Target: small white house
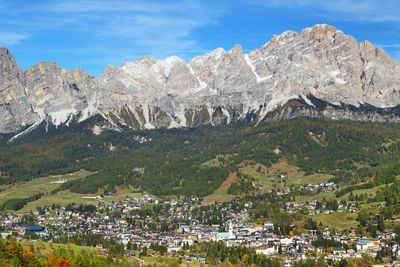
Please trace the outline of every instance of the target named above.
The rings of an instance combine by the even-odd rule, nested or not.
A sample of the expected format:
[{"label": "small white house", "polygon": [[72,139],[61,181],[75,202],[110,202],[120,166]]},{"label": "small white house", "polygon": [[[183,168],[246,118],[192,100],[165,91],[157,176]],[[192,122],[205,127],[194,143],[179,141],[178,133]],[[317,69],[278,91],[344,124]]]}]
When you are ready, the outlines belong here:
[{"label": "small white house", "polygon": [[261,246],[263,247],[256,248],[256,253],[258,254],[271,255],[278,252],[278,247],[276,246]]}]

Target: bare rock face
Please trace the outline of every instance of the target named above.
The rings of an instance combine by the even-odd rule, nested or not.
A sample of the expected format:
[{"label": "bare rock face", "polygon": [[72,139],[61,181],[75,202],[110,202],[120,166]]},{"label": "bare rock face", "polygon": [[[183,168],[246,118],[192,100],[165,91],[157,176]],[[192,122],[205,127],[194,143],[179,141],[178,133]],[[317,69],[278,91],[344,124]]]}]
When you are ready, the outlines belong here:
[{"label": "bare rock face", "polygon": [[60,69],[57,63],[51,62],[41,62],[26,70],[23,74],[24,81],[26,86],[26,94],[29,99],[33,109],[43,120],[47,119],[55,125],[59,125],[64,123],[68,123],[71,119],[77,116],[81,119],[85,119],[98,112],[93,102],[98,89],[97,79],[89,75],[85,71],[78,69],[68,71],[64,69]]},{"label": "bare rock face", "polygon": [[[110,120],[121,121],[129,113],[129,118],[135,118],[136,124],[126,123],[133,128],[150,128],[169,125],[168,127],[193,127],[208,123],[213,124],[227,123],[248,117],[248,114],[256,114],[250,118],[260,121],[270,112],[292,99],[302,98],[311,105],[308,95],[312,95],[324,101],[337,105],[343,103],[358,106],[365,103],[381,108],[392,107],[400,104],[400,75],[399,64],[388,56],[381,48],[375,48],[368,42],[358,43],[354,38],[329,25],[316,25],[311,28],[307,28],[298,33],[290,30],[278,36],[274,35],[264,46],[248,54],[244,54],[239,44],[229,51],[219,48],[210,53],[196,57],[186,64],[178,58],[172,57],[162,61],[149,57],[141,59],[134,63],[125,63],[119,68],[113,66],[108,68],[99,80],[100,87],[114,94],[120,104],[126,107],[123,114],[114,108],[113,117],[107,116]],[[163,112],[163,123],[156,123],[159,119],[151,115],[154,108]]]},{"label": "bare rock face", "polygon": [[[358,44],[354,38],[331,26],[325,25],[317,25],[312,28],[305,29],[299,34],[292,31],[286,32],[279,36],[275,36],[259,50],[250,53],[248,57],[254,65],[256,74],[262,77],[271,77],[265,81],[275,90],[276,98],[289,98],[294,95],[305,95],[312,94],[328,102],[352,104],[357,106],[361,103],[368,103],[377,107],[385,107],[399,105],[398,89],[400,88],[399,64],[388,57],[382,49],[373,47],[369,42]],[[390,94],[395,97],[387,99]],[[373,83],[379,83],[378,87]]]},{"label": "bare rock face", "polygon": [[0,48],[0,133],[5,133],[14,132],[19,130],[26,126],[33,124],[38,120],[38,116],[33,112],[28,98],[27,98],[20,68],[7,48]]},{"label": "bare rock face", "polygon": [[[107,127],[121,130],[123,126],[138,129],[185,127],[196,127],[206,124],[216,125],[241,120],[259,121],[300,116],[323,116],[335,119],[372,120],[379,121],[399,121],[390,108],[400,105],[400,64],[386,54],[383,49],[375,47],[367,41],[359,43],[352,37],[329,25],[316,25],[299,32],[289,31],[274,36],[262,47],[246,54],[238,44],[229,51],[219,48],[209,53],[195,57],[187,63],[175,56],[162,60],[158,60],[150,56],[142,58],[135,62],[128,62],[119,67],[109,65],[98,80],[79,69],[70,71],[60,68],[54,62],[41,62],[22,73],[17,64],[6,49],[0,49],[0,133],[13,132],[45,120],[55,125],[67,124],[74,119],[80,121],[100,113],[108,123]],[[302,101],[308,107],[296,108],[288,107],[281,110],[286,104],[295,99]],[[364,105],[370,105],[386,111],[380,114],[363,111]],[[328,104],[321,109],[315,99]]]}]

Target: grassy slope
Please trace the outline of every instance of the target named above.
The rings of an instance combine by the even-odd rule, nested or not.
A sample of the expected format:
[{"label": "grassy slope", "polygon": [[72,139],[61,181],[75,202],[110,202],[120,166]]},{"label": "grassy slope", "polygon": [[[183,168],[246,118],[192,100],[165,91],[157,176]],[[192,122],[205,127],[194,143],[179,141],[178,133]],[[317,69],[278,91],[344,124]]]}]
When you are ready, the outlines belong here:
[{"label": "grassy slope", "polygon": [[[309,175],[305,175],[305,173],[300,171],[298,167],[291,165],[284,160],[281,160],[268,168],[262,164],[252,161],[244,161],[238,164],[239,170],[240,172],[250,176],[256,178],[262,186],[262,192],[267,192],[273,189],[282,189],[289,187],[298,187],[302,185],[312,183],[312,184],[328,182],[334,175],[316,173]],[[227,190],[230,184],[238,181],[238,179],[233,179],[232,174],[222,183],[218,189],[213,192],[213,194],[209,195],[204,198],[203,204],[212,204],[216,201],[229,201],[236,196],[227,194]],[[215,166],[220,163],[217,159],[211,159],[203,164]],[[271,175],[284,174],[286,178],[269,178]]]},{"label": "grassy slope", "polygon": [[[159,264],[168,266],[171,261],[172,263],[172,259],[171,258],[159,257],[143,257],[143,261],[144,260],[146,265],[156,265],[158,266]],[[198,263],[197,262],[193,262],[191,263],[182,263],[178,265],[181,266],[200,266],[198,267],[202,266],[206,267],[211,265]]]},{"label": "grassy slope", "polygon": [[[306,184],[312,183],[312,184],[329,182],[327,181],[334,176],[327,174],[316,173],[309,175],[305,175],[305,173],[300,171],[298,167],[290,164],[286,160],[281,160],[276,163],[272,164],[272,166],[268,168],[265,166],[256,162],[251,164],[240,163],[239,166],[241,166],[239,169],[241,172],[257,179],[262,186],[264,191],[269,191],[275,188],[276,189],[280,188],[281,190],[290,186],[297,187]],[[281,174],[285,175],[285,178],[269,178],[272,176],[277,174]]]},{"label": "grassy slope", "polygon": [[80,204],[86,204],[93,203],[95,200],[81,198],[80,194],[72,193],[68,191],[62,191],[52,195],[49,193],[60,186],[60,184],[50,183],[65,178],[74,180],[85,177],[91,174],[91,172],[84,170],[80,171],[76,172],[72,175],[68,174],[64,175],[56,175],[34,179],[28,182],[22,182],[12,186],[7,186],[5,190],[0,192],[0,205],[9,199],[24,198],[32,196],[38,193],[44,193],[44,196],[37,200],[29,203],[22,209],[15,213],[21,214],[27,211],[34,209],[38,206],[42,206],[56,204],[66,205],[73,202]]},{"label": "grassy slope", "polygon": [[338,230],[342,230],[346,229],[355,228],[357,227],[359,223],[356,220],[358,213],[352,213],[344,212],[342,213],[322,214],[312,215],[310,216],[312,219],[317,221],[317,223],[322,222],[324,226],[325,225],[331,227],[333,227]]},{"label": "grassy slope", "polygon": [[72,193],[68,191],[62,191],[52,195],[44,196],[36,201],[30,202],[20,210],[16,211],[17,214],[22,214],[28,211],[33,210],[38,206],[43,206],[55,204],[58,204],[62,206],[65,206],[71,203],[82,204],[97,204],[99,200],[92,199],[82,198],[80,194]]},{"label": "grassy slope", "polygon": [[[263,187],[263,191],[268,191],[274,188],[277,189],[283,189],[292,186],[297,187],[306,184],[312,183],[312,184],[328,182],[334,175],[316,173],[309,175],[305,175],[295,166],[291,165],[285,161],[279,161],[268,168],[261,164],[254,162],[243,162],[239,164],[241,172],[256,178]],[[339,230],[354,228],[358,227],[358,221],[355,221],[359,212],[351,213],[337,213],[330,214],[320,214],[310,216],[311,218],[328,226],[333,227]],[[204,199],[204,204],[210,204],[216,201],[226,201],[231,199],[234,197],[227,194],[226,190],[218,189],[212,195],[208,196]],[[313,200],[336,199],[335,191],[311,196],[297,196],[296,199],[299,202],[304,202]],[[357,190],[353,191],[354,195],[365,193],[369,195],[375,195],[378,186],[374,188]],[[276,174],[285,174],[286,178],[266,178]],[[350,192],[339,198],[339,200],[348,198]],[[371,209],[370,205],[362,205],[361,208]]]},{"label": "grassy slope", "polygon": [[217,201],[228,201],[234,198],[235,196],[236,195],[228,194],[227,191],[231,184],[232,184],[239,181],[239,179],[236,174],[237,173],[230,173],[228,177],[219,187],[219,188],[214,191],[213,194],[206,196],[203,200],[203,204],[207,205],[215,203]]},{"label": "grassy slope", "polygon": [[114,201],[115,202],[124,200],[127,196],[134,197],[139,197],[143,195],[139,193],[122,192],[113,197],[105,197],[101,200],[92,199],[88,198],[82,198],[82,194],[73,193],[67,190],[66,191],[62,191],[55,194],[54,195],[44,196],[38,200],[29,203],[22,209],[15,213],[21,214],[34,209],[38,206],[42,206],[54,204],[58,204],[62,206],[65,206],[71,203],[82,204],[96,204],[101,201],[110,203]]},{"label": "grassy slope", "polygon": [[[330,214],[320,214],[308,216],[310,217],[318,222],[321,222],[325,225],[341,230],[353,228],[357,227],[359,223],[356,219],[358,215],[359,211],[352,213],[340,213],[338,212]],[[341,200],[349,198],[350,192],[338,198],[336,198],[335,192],[329,192],[327,193],[320,194],[313,196],[299,196],[295,198],[299,202],[311,201],[311,200],[315,199],[320,201],[324,199],[336,199]],[[367,194],[371,196],[375,196],[378,188],[382,188],[386,186],[386,185],[382,185],[380,186],[368,189],[363,189],[352,191],[353,195]],[[375,203],[360,204],[360,210],[367,210],[371,211],[375,213],[379,213],[377,206],[385,202],[373,202]],[[400,179],[399,175],[396,179]],[[388,184],[389,187],[392,184]]]},{"label": "grassy slope", "polygon": [[23,198],[27,197],[32,196],[40,192],[47,193],[59,187],[61,185],[56,183],[52,183],[64,178],[72,180],[79,179],[85,177],[92,173],[84,170],[76,172],[71,175],[68,174],[64,175],[56,175],[47,177],[37,178],[27,182],[18,183],[13,186],[7,186],[5,191],[0,192],[0,205],[9,199],[18,198]]},{"label": "grassy slope", "polygon": [[[61,184],[50,183],[64,178],[73,179],[78,179],[83,178],[91,174],[91,172],[84,170],[76,172],[72,175],[68,174],[64,175],[56,175],[47,177],[37,178],[27,182],[22,182],[12,186],[2,186],[6,189],[0,192],[0,205],[9,199],[20,198],[24,198],[43,192],[44,196],[37,200],[29,203],[20,210],[14,212],[20,214],[33,210],[38,206],[42,207],[47,205],[58,204],[62,206],[65,206],[71,203],[82,204],[97,204],[99,200],[87,198],[83,198],[84,195],[71,192],[68,190],[58,192],[54,194],[50,194],[51,191],[57,188]],[[143,194],[137,193],[131,193],[133,188],[122,188],[117,191],[117,195],[113,197],[106,197],[101,201],[109,202],[116,201],[120,201],[124,199],[128,196],[133,197],[139,197]]]},{"label": "grassy slope", "polygon": [[216,190],[213,194],[209,195],[204,198],[202,203],[205,205],[208,205],[213,204],[216,202],[223,202],[228,201],[234,198],[235,196],[236,195],[228,194],[227,191],[222,189],[220,190]]},{"label": "grassy slope", "polygon": [[[51,246],[53,247],[53,249],[58,248],[63,248],[67,250],[68,250],[68,245],[69,244],[65,244],[53,243],[52,246],[49,242],[35,241],[22,241],[21,244],[29,250],[33,243],[33,246],[36,251],[39,246],[39,248],[41,252],[41,254],[50,254],[52,250]],[[83,249],[89,252],[94,252],[98,249],[94,248],[96,247],[80,246],[72,244],[69,247],[72,250],[76,253],[80,253]]]}]

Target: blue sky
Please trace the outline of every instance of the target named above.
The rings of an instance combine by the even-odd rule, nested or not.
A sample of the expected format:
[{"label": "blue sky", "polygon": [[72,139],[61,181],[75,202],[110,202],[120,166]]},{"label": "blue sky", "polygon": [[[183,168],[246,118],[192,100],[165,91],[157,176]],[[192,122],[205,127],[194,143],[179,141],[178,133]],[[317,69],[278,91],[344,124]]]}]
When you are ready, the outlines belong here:
[{"label": "blue sky", "polygon": [[119,65],[125,61],[134,61],[138,58],[149,55],[162,59],[173,55],[177,55],[188,61],[194,56],[208,52],[218,47],[228,50],[236,44],[241,44],[245,51],[259,48],[269,40],[273,34],[279,34],[287,30],[299,30],[321,23],[330,24],[355,37],[358,41],[369,40],[375,45],[383,47],[393,57],[400,61],[400,0],[394,0],[258,0],[179,0],[173,1],[137,0],[84,0],[40,1],[16,0],[12,1],[0,0],[0,46],[5,46],[9,48],[23,70],[41,61],[57,61],[63,68],[71,69],[79,67],[84,69],[94,76],[99,76],[108,64]]}]

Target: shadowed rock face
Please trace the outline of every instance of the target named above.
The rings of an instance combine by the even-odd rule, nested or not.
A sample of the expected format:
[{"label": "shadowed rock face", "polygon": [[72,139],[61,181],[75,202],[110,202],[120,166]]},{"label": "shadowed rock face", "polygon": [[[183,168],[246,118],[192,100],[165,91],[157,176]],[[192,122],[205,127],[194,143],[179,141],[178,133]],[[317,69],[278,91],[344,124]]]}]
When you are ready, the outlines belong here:
[{"label": "shadowed rock face", "polygon": [[[303,116],[325,116],[336,119],[398,121],[396,114],[390,114],[390,108],[400,104],[400,64],[392,59],[380,48],[376,48],[367,41],[359,43],[352,37],[329,25],[316,25],[298,32],[289,31],[274,36],[261,48],[244,55],[239,44],[228,51],[219,48],[207,54],[195,57],[187,63],[175,56],[160,61],[150,56],[142,58],[135,62],[126,62],[120,67],[108,66],[98,80],[79,69],[68,71],[60,68],[54,62],[41,62],[22,73],[17,64],[6,48],[0,49],[0,132],[5,133],[18,131],[24,127],[46,120],[56,125],[67,124],[73,119],[80,121],[99,113],[116,129],[125,126],[136,129],[183,127],[196,127],[206,124],[214,125],[242,120],[252,120],[256,121]],[[284,106],[293,99],[300,99],[307,108]],[[387,111],[382,113],[362,110],[364,103]],[[323,109],[317,107],[318,101],[326,103]]]}]

